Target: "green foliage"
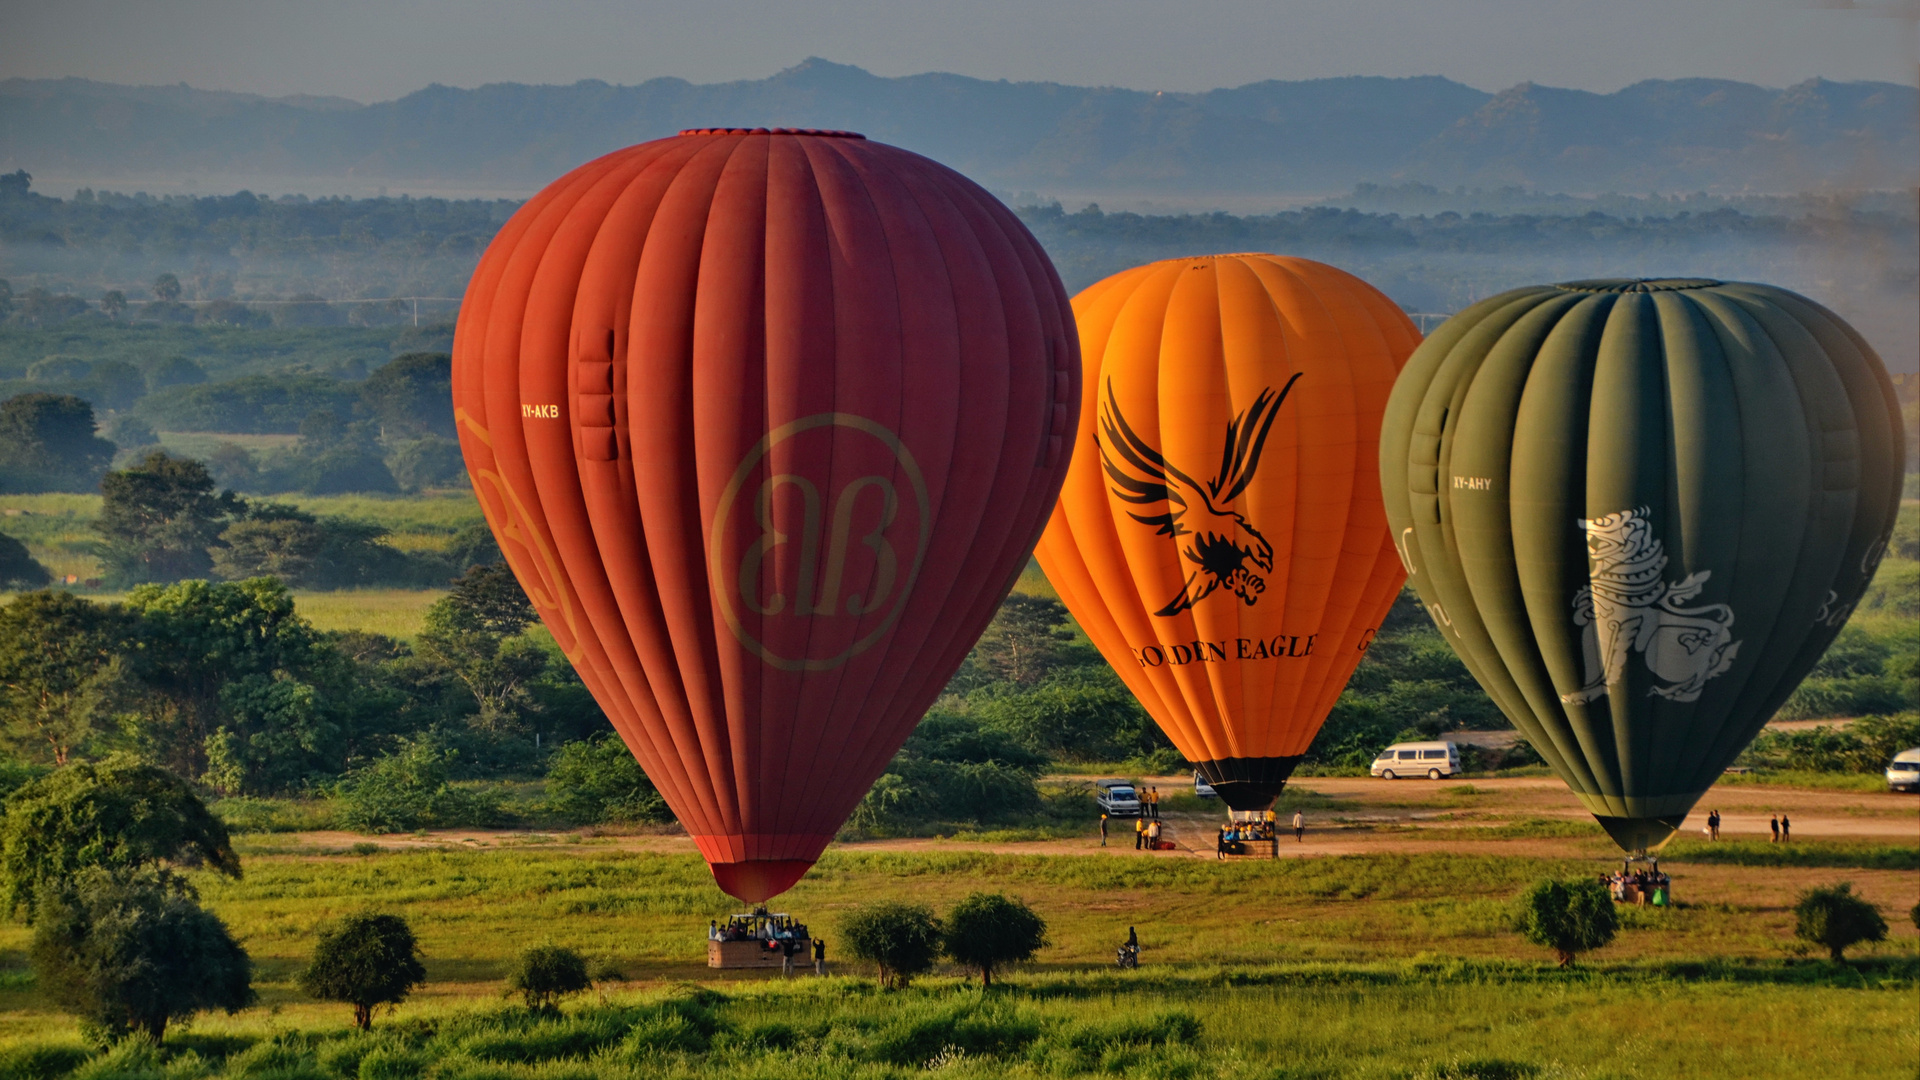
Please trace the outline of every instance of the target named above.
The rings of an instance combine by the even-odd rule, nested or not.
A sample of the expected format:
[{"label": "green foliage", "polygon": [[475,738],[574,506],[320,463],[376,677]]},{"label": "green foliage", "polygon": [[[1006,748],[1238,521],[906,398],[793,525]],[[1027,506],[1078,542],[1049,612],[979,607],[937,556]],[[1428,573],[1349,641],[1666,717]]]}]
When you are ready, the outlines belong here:
[{"label": "green foliage", "polygon": [[1074,641],[1070,617],[1064,605],[1052,598],[1015,593],[1007,597],[973,650],[971,659],[982,669],[1001,680],[1021,686],[1031,686],[1060,664],[1067,649]]},{"label": "green foliage", "polygon": [[341,416],[351,415],[357,394],[354,386],[326,376],[284,372],[272,375],[249,375],[221,382],[176,384],[151,392],[134,407],[134,414],[161,431],[213,431],[235,433],[296,433],[302,421],[317,411],[327,410]]},{"label": "green foliage", "polygon": [[129,676],[121,656],[134,632],[131,620],[117,607],[94,604],[65,592],[48,591],[20,594],[0,610],[0,715],[5,717],[4,735],[11,749],[32,759],[63,766],[75,752],[84,752],[111,733]]},{"label": "green foliage", "polygon": [[1844,728],[1823,726],[1793,731],[1766,731],[1754,740],[1740,761],[1754,767],[1800,771],[1869,774],[1881,773],[1895,754],[1920,744],[1920,712],[1906,712],[1890,716],[1868,716],[1854,721]]},{"label": "green foliage", "polygon": [[206,576],[212,570],[210,551],[229,522],[243,513],[243,504],[230,492],[215,493],[213,481],[202,464],[154,452],[131,468],[108,473],[100,483],[103,496],[102,510],[94,526],[103,538],[102,558],[112,579],[121,584],[176,581],[185,578]]},{"label": "green foliage", "polygon": [[36,906],[43,890],[91,867],[127,871],[159,865],[190,867],[203,865],[237,879],[241,868],[224,824],[210,812],[190,786],[168,771],[125,756],[113,756],[96,763],[75,763],[22,786],[7,799],[5,820],[0,823],[0,875],[4,875],[4,903],[7,914],[24,911],[29,922],[37,918]]},{"label": "green foliage", "polygon": [[590,989],[592,985],[584,958],[574,950],[561,946],[548,944],[528,948],[517,957],[507,976],[506,987],[509,992],[520,994],[528,1008],[536,1012],[555,1013],[560,999],[568,995]]},{"label": "green foliage", "polygon": [[97,436],[94,409],[88,402],[69,394],[25,393],[0,401],[0,492],[88,491],[95,490],[117,451],[113,444]]},{"label": "green foliage", "polygon": [[394,753],[380,756],[349,775],[334,788],[340,804],[337,819],[342,828],[368,833],[381,834],[425,828],[483,827],[497,824],[503,815],[497,800],[488,793],[457,788],[450,783],[450,766],[458,754],[430,734],[403,741]]},{"label": "green foliage", "polygon": [[584,740],[567,743],[553,754],[547,770],[545,799],[548,810],[563,819],[578,824],[661,822],[673,820],[665,802],[622,741],[609,734],[603,733]]},{"label": "green foliage", "polygon": [[213,1008],[232,1013],[254,1003],[249,956],[218,918],[201,909],[183,883],[162,872],[92,869],[41,887],[35,903],[39,911],[30,951],[35,977],[52,1001],[111,1038],[137,1032],[157,1044],[163,1038],[167,1024]]},{"label": "green foliage", "polygon": [[365,407],[379,422],[386,438],[398,438],[437,435],[449,440],[455,437],[451,389],[451,356],[443,353],[411,352],[396,357],[371,373],[361,386],[360,397]]},{"label": "green foliage", "polygon": [[521,731],[535,706],[533,684],[547,673],[553,657],[521,633],[536,617],[510,570],[503,563],[474,567],[454,582],[451,594],[430,608],[417,647],[421,655],[443,667],[469,691],[478,709],[470,723],[477,729],[497,736]]},{"label": "green foliage", "polygon": [[990,986],[994,970],[1010,964],[1028,961],[1047,941],[1045,921],[1021,900],[996,893],[974,892],[957,902],[944,921],[942,929],[942,947],[945,954],[956,962],[980,971],[983,988]]},{"label": "green foliage", "polygon": [[432,556],[411,556],[383,543],[389,531],[380,525],[338,517],[321,518],[291,506],[273,503],[250,504],[245,516],[225,529],[213,554],[213,571],[229,581],[270,575],[297,589],[322,589],[435,584],[451,576],[446,561]]},{"label": "green foliage", "polygon": [[1844,960],[1844,950],[1862,942],[1877,942],[1886,939],[1888,926],[1876,906],[1852,892],[1851,883],[1844,882],[1834,886],[1812,888],[1801,893],[1794,907],[1796,937],[1828,949],[1832,960],[1837,963]]},{"label": "green foliage", "polygon": [[920,823],[949,822],[991,823],[1028,817],[1039,811],[1043,802],[1035,781],[1049,759],[1025,747],[1008,734],[967,715],[936,709],[925,717],[854,812],[852,823],[857,829],[884,832]]},{"label": "green foliage", "polygon": [[365,912],[344,917],[318,930],[312,957],[299,978],[300,989],[317,999],[348,1003],[354,1007],[355,1025],[370,1031],[374,1006],[399,1003],[427,979],[413,932],[403,917],[387,913]]},{"label": "green foliage", "polygon": [[915,976],[930,970],[940,954],[942,929],[940,922],[927,905],[888,901],[860,905],[849,912],[839,922],[845,950],[855,957],[878,965],[881,986],[903,990]]},{"label": "green foliage", "polygon": [[1604,884],[1594,879],[1555,880],[1545,879],[1537,882],[1520,897],[1515,915],[1515,926],[1529,942],[1553,949],[1562,968],[1572,966],[1577,953],[1601,948],[1613,940],[1619,927],[1612,901]]}]

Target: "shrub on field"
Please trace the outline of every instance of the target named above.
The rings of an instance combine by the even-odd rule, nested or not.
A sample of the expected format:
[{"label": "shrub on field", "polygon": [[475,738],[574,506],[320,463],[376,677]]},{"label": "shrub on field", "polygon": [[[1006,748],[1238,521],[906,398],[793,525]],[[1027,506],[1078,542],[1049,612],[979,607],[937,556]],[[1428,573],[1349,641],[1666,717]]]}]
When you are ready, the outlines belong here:
[{"label": "shrub on field", "polygon": [[166,770],[117,754],[99,762],[72,764],[23,786],[8,800],[5,819],[0,825],[0,877],[6,914],[24,909],[29,922],[35,920],[40,890],[92,866],[127,871],[157,865],[206,866],[238,879],[241,867],[225,826],[207,808],[190,786]]},{"label": "shrub on field", "polygon": [[546,778],[546,805],[549,811],[574,824],[661,822],[674,820],[665,802],[621,740],[605,732],[592,738],[565,744],[551,757]]},{"label": "shrub on field", "polygon": [[1600,948],[1612,941],[1618,930],[1618,920],[1605,884],[1593,879],[1578,879],[1567,881],[1545,879],[1535,883],[1520,899],[1515,916],[1515,926],[1530,942],[1553,949],[1561,967],[1571,967],[1577,953]]},{"label": "shrub on field", "polygon": [[504,812],[492,793],[454,788],[449,781],[449,766],[455,753],[430,734],[403,742],[396,752],[378,758],[364,768],[354,772],[334,787],[339,801],[338,822],[345,829],[378,834],[432,827],[484,827],[498,823]]},{"label": "shrub on field", "polygon": [[158,1044],[169,1022],[215,1008],[232,1013],[253,1003],[250,958],[218,918],[200,908],[187,884],[164,870],[112,870],[94,868],[40,889],[36,903],[39,912],[29,953],[36,979],[51,1000],[99,1033],[115,1039],[135,1032]]},{"label": "shrub on field", "polygon": [[356,1027],[370,1031],[374,1006],[402,1002],[414,987],[424,983],[426,975],[412,931],[404,919],[396,915],[370,912],[350,915],[319,931],[312,959],[298,979],[302,990],[318,999],[352,1004]]},{"label": "shrub on field", "polygon": [[1881,772],[1896,753],[1920,743],[1920,712],[1909,711],[1892,715],[1863,717],[1842,728],[1822,726],[1800,731],[1768,731],[1757,737],[1740,760],[1751,766],[1799,771],[1869,774]]},{"label": "shrub on field", "polygon": [[990,986],[995,968],[1030,960],[1035,952],[1047,944],[1046,922],[1021,900],[998,894],[976,892],[964,897],[953,907],[943,925],[942,944],[944,953],[956,962],[980,971],[983,988]]},{"label": "shrub on field", "polygon": [[519,955],[508,975],[506,987],[509,993],[519,993],[530,1010],[545,1013],[557,1011],[558,1001],[565,996],[590,989],[592,985],[584,958],[572,949],[555,945],[542,945],[529,948]]},{"label": "shrub on field", "polygon": [[1876,906],[1852,892],[1851,883],[1842,883],[1829,887],[1816,887],[1801,893],[1794,910],[1796,920],[1795,935],[1801,939],[1828,948],[1832,961],[1843,962],[1845,949],[1863,942],[1877,942],[1885,939],[1888,927]]},{"label": "shrub on field", "polygon": [[879,982],[884,987],[905,988],[913,977],[931,969],[941,950],[941,924],[928,906],[894,901],[882,901],[854,908],[840,921],[844,946],[854,957],[874,963],[879,967]]}]

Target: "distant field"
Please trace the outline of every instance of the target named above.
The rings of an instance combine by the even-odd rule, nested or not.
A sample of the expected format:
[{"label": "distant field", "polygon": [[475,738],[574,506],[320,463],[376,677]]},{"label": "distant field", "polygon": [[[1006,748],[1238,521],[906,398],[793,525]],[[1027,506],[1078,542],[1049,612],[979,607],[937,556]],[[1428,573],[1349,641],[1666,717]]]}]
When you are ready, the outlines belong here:
[{"label": "distant field", "polygon": [[325,631],[368,631],[410,641],[422,628],[427,608],[445,594],[444,590],[369,590],[330,592],[295,592],[296,610],[318,629]]},{"label": "distant field", "polygon": [[[442,551],[461,529],[484,520],[471,490],[462,489],[401,496],[355,495],[326,496],[282,495],[254,497],[294,505],[315,514],[347,517],[374,523],[389,529],[388,544],[405,551]],[[0,532],[18,539],[58,578],[71,574],[84,582],[101,574],[100,562],[93,553],[99,537],[90,527],[99,514],[101,499],[98,495],[65,494],[13,495],[0,495]],[[282,436],[250,436],[261,439],[276,439]]]}]

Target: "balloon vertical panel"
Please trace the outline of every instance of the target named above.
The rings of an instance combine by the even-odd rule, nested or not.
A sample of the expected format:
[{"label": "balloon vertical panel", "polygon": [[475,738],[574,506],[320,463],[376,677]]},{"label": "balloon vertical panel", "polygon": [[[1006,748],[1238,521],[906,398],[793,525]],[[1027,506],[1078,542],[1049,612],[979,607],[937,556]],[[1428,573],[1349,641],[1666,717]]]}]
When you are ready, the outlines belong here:
[{"label": "balloon vertical panel", "polygon": [[1373,461],[1381,414],[1396,374],[1418,337],[1406,315],[1364,282],[1323,264],[1265,254],[1169,260],[1117,274],[1076,297],[1089,391],[1080,411],[1079,451],[1037,556],[1067,606],[1176,746],[1207,775],[1231,806],[1270,806],[1364,653],[1404,579],[1388,533]]},{"label": "balloon vertical panel", "polygon": [[[511,221],[482,265],[456,347],[457,392],[519,419],[519,439],[471,438],[469,468],[502,475],[504,489],[537,513],[488,512],[497,532],[537,518],[551,559],[515,558],[514,569],[531,591],[558,577],[564,601],[540,609],[549,622],[583,627],[572,659],[626,738],[730,893],[756,902],[787,888],[819,854],[959,664],[1024,565],[1067,465],[1079,395],[1077,345],[1066,297],[1044,253],[1011,213],[972,183],[927,159],[846,134],[713,129],[624,150],[566,176]],[[466,331],[482,317],[500,329],[484,337]]]},{"label": "balloon vertical panel", "polygon": [[1765,286],[1688,279],[1584,282],[1517,290],[1479,303],[1443,325],[1411,358],[1389,405],[1380,458],[1388,509],[1417,592],[1475,677],[1622,846],[1631,850],[1663,843],[1698,798],[1788,696],[1837,633],[1877,567],[1898,506],[1904,450],[1885,370],[1849,327],[1802,297]]}]

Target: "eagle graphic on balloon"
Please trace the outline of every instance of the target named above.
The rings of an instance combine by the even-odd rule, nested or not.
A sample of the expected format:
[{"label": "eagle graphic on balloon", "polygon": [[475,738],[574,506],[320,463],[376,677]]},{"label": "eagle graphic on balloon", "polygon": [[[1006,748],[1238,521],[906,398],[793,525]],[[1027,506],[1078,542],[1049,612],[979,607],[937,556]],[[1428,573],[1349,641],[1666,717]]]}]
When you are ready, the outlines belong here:
[{"label": "eagle graphic on balloon", "polygon": [[1262,390],[1252,403],[1228,424],[1217,475],[1202,484],[1174,465],[1130,427],[1113,398],[1110,379],[1102,410],[1100,448],[1103,466],[1117,498],[1134,505],[1165,504],[1166,510],[1156,514],[1128,513],[1129,517],[1170,537],[1186,537],[1179,547],[1183,558],[1198,567],[1187,575],[1182,591],[1153,613],[1160,618],[1175,615],[1224,587],[1250,606],[1257,602],[1266,585],[1260,573],[1273,571],[1273,546],[1232,504],[1254,479],[1270,429],[1300,373],[1293,374],[1277,394],[1270,387]]}]

